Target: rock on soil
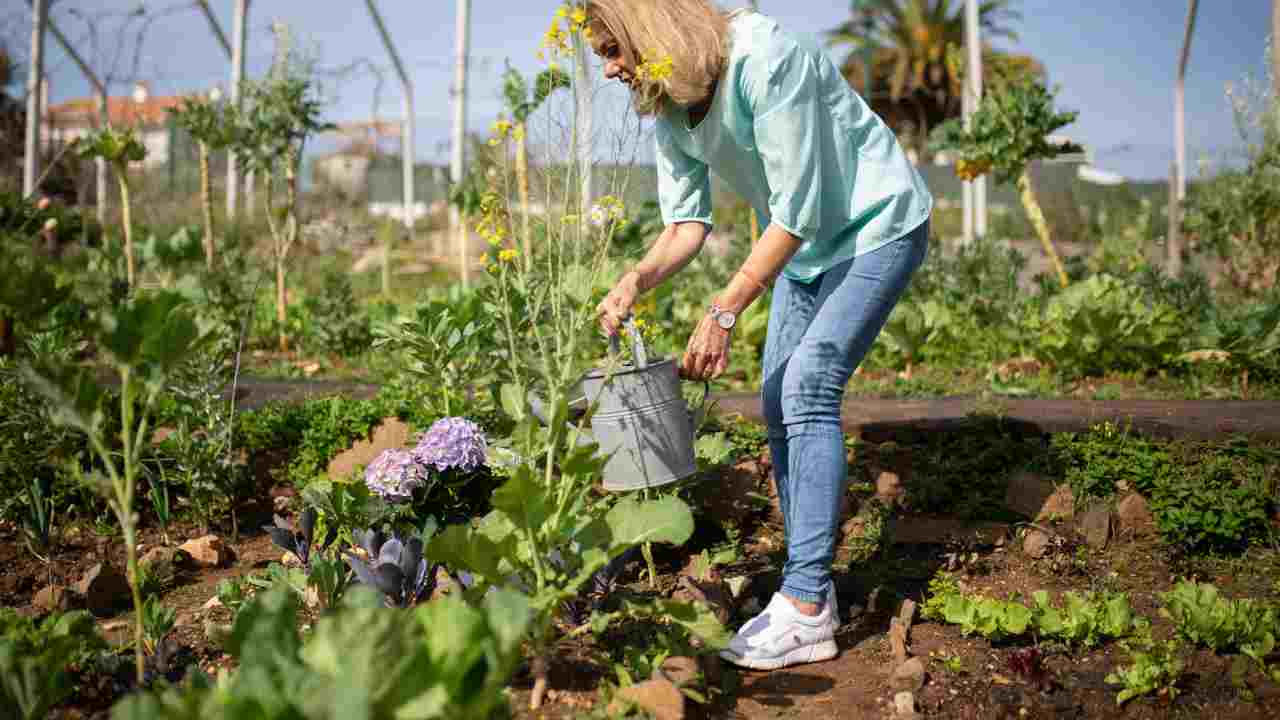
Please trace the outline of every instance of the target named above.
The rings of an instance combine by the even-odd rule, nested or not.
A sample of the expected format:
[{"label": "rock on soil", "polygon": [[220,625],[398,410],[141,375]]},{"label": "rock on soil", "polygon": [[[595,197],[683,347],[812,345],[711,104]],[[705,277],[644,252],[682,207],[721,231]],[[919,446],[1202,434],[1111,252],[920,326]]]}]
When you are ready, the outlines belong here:
[{"label": "rock on soil", "polygon": [[682,687],[696,683],[700,669],[699,663],[697,659],[685,656],[673,656],[666,659],[659,668],[655,668],[652,679],[665,679],[678,687]]},{"label": "rock on soil", "polygon": [[112,566],[105,563],[98,563],[89,569],[74,587],[75,591],[84,598],[86,608],[96,616],[112,615],[117,610],[127,607],[131,601],[131,589],[124,575]]},{"label": "rock on soil", "polygon": [[894,699],[895,712],[894,716],[896,720],[913,720],[920,717],[915,708],[915,699],[913,693],[908,691],[903,691],[895,694]]},{"label": "rock on soil", "polygon": [[890,507],[896,507],[904,498],[906,491],[903,481],[898,473],[887,470],[883,470],[877,473],[875,484],[877,498],[886,505]]},{"label": "rock on soil", "polygon": [[1136,493],[1132,493],[1123,498],[1118,505],[1117,512],[1117,517],[1121,532],[1136,537],[1144,537],[1153,535],[1156,529],[1154,519],[1146,499]]},{"label": "rock on soil", "polygon": [[32,606],[43,612],[60,612],[69,610],[76,606],[76,596],[70,589],[60,585],[50,585],[38,591],[32,601]]},{"label": "rock on soil", "polygon": [[1024,554],[1031,558],[1036,559],[1045,557],[1048,552],[1051,545],[1051,538],[1049,534],[1038,529],[1032,528],[1026,533],[1023,539],[1022,548]]},{"label": "rock on soil", "polygon": [[405,422],[395,417],[383,418],[373,432],[370,438],[358,441],[349,449],[340,454],[331,461],[326,469],[330,478],[347,478],[360,467],[366,466],[385,450],[403,448],[407,446],[412,438],[412,432]]},{"label": "rock on soil", "polygon": [[923,687],[925,680],[925,667],[923,661],[917,657],[912,657],[896,667],[893,672],[890,679],[891,686],[896,690],[901,691],[917,692]]},{"label": "rock on soil", "polygon": [[[620,690],[617,694],[619,700],[633,703],[652,714],[658,720],[682,720],[686,717],[684,696],[674,684],[664,679],[650,679]],[[624,708],[616,699],[610,706],[609,711],[610,716],[620,715]]]},{"label": "rock on soil", "polygon": [[1109,542],[1112,532],[1112,519],[1110,509],[1101,503],[1093,503],[1078,520],[1077,529],[1084,537],[1090,548],[1097,550],[1105,549]]},{"label": "rock on soil", "polygon": [[190,540],[182,544],[178,549],[190,556],[196,564],[202,567],[227,567],[234,561],[236,553],[217,536],[210,534]]}]

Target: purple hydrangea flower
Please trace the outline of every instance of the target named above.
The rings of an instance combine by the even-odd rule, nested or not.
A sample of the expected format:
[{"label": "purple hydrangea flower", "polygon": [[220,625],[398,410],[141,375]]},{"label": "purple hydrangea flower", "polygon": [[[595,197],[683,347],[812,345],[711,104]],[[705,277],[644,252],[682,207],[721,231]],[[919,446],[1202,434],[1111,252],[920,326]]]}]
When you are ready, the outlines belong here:
[{"label": "purple hydrangea flower", "polygon": [[411,500],[414,489],[423,485],[425,481],[425,472],[410,451],[399,449],[388,449],[379,454],[367,468],[365,474],[366,485],[375,493],[387,501],[395,503]]},{"label": "purple hydrangea flower", "polygon": [[486,459],[487,442],[482,429],[475,423],[463,417],[448,417],[436,421],[421,437],[418,444],[412,451],[413,458],[425,466],[441,471],[456,469],[467,471],[483,465]]}]

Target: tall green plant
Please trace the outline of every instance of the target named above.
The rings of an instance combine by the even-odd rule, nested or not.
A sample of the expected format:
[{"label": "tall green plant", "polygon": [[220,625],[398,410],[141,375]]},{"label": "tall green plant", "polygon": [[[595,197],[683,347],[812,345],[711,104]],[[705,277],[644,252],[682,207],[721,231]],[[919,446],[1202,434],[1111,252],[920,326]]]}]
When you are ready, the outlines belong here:
[{"label": "tall green plant", "polygon": [[[629,496],[614,503],[597,495],[596,488],[605,460],[582,434],[582,425],[569,425],[570,402],[583,375],[591,368],[592,343],[602,347],[595,324],[593,292],[603,282],[611,240],[625,219],[624,207],[613,195],[599,199],[594,207],[582,207],[577,185],[582,172],[574,137],[554,147],[558,157],[546,161],[558,171],[548,174],[548,207],[564,208],[562,215],[551,213],[530,223],[534,238],[522,236],[525,225],[511,220],[508,153],[501,153],[501,167],[480,196],[477,229],[497,253],[479,290],[496,329],[490,356],[501,406],[515,425],[509,437],[495,441],[511,460],[503,470],[509,480],[492,495],[492,511],[475,527],[451,525],[433,539],[426,553],[432,560],[471,571],[481,579],[473,592],[483,593],[487,587],[512,583],[528,588],[533,613],[528,632],[535,684],[529,705],[539,708],[546,688],[554,616],[597,572],[628,549],[646,543],[684,543],[693,530],[690,508],[674,495],[651,501]],[[555,19],[546,46],[560,61],[575,63],[571,40],[579,43],[584,15],[567,12],[568,36]],[[541,397],[543,423],[534,415],[532,396]],[[535,248],[521,259],[519,247]],[[565,165],[560,149],[571,148]]]},{"label": "tall green plant", "polygon": [[1053,105],[1054,94],[1037,78],[1027,75],[1018,75],[1013,79],[998,83],[985,95],[970,119],[970,126],[967,130],[960,119],[952,119],[942,124],[932,133],[931,144],[934,151],[950,151],[956,155],[956,174],[965,180],[971,180],[991,172],[999,183],[1014,183],[1019,191],[1020,199],[1047,256],[1053,264],[1061,286],[1066,287],[1069,281],[1065,268],[1053,244],[1049,228],[1032,183],[1029,168],[1033,161],[1081,151],[1080,147],[1072,143],[1051,143],[1048,136],[1075,120],[1077,112],[1056,112]]},{"label": "tall green plant", "polygon": [[118,379],[119,436],[107,433],[108,391],[96,379],[91,370],[73,365],[27,364],[23,369],[26,380],[52,403],[53,421],[84,432],[96,464],[91,470],[73,462],[72,469],[78,479],[103,494],[122,531],[126,549],[127,572],[135,610],[136,671],[139,684],[143,679],[143,612],[138,565],[135,502],[137,479],[142,469],[142,454],[149,444],[153,411],[167,379],[206,339],[180,296],[167,292],[135,296],[120,307],[103,312],[91,334]]},{"label": "tall green plant", "polygon": [[210,170],[210,151],[226,148],[235,140],[235,125],[227,115],[226,109],[198,97],[187,97],[180,107],[169,111],[175,122],[196,140],[199,158],[200,196],[204,228],[203,243],[207,268],[213,270],[215,256],[214,231]]},{"label": "tall green plant", "polygon": [[132,127],[118,129],[108,126],[97,130],[80,139],[77,145],[77,151],[80,156],[87,159],[103,158],[110,164],[118,181],[121,203],[121,218],[124,241],[127,279],[130,288],[135,287],[136,267],[132,234],[129,164],[144,161],[147,154],[146,147],[141,143]]},{"label": "tall green plant", "polygon": [[[263,81],[246,85],[244,107],[237,116],[232,146],[251,168],[261,172],[266,179],[267,222],[273,240],[272,247],[276,284],[276,317],[281,352],[289,350],[286,277],[288,257],[300,236],[298,166],[309,138],[335,126],[321,121],[321,103],[315,96],[312,81],[289,70],[280,70]],[[285,194],[284,203],[280,204],[275,192],[277,182],[283,182]]]}]

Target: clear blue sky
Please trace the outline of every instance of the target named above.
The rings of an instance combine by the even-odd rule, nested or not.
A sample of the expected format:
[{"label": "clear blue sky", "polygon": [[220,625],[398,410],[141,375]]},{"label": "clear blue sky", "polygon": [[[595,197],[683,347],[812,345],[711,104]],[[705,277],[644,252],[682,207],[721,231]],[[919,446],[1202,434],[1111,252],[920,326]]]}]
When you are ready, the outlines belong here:
[{"label": "clear blue sky", "polygon": [[[1099,166],[1137,178],[1166,177],[1173,156],[1172,86],[1186,12],[1185,0],[1022,0],[1018,42],[999,45],[1037,57],[1047,66],[1052,84],[1060,85],[1059,107],[1080,111],[1079,120],[1063,131],[1095,149]],[[1265,80],[1264,52],[1270,29],[1271,0],[1231,0],[1202,3],[1191,53],[1186,97],[1189,156],[1194,163],[1204,152],[1219,157],[1239,147],[1223,88],[1228,81],[1240,82],[1246,74]],[[250,9],[249,74],[260,75],[270,64],[273,40],[268,24],[278,18],[291,24],[300,41],[318,51],[323,68],[336,68],[365,58],[386,68],[380,108],[384,117],[400,115],[398,84],[362,3],[348,0],[257,0]],[[443,160],[450,126],[449,93],[454,36],[454,0],[380,0],[380,7],[417,86],[417,154],[424,159]],[[498,79],[506,58],[528,73],[538,68],[534,54],[543,29],[558,3],[553,0],[473,0],[470,128],[484,130],[501,108]],[[165,16],[154,24],[141,55],[141,73],[161,95],[226,84],[227,61],[200,14],[190,10]],[[841,0],[759,0],[760,9],[796,31],[818,33],[836,25],[848,15],[848,3]],[[375,83],[371,73],[361,70],[335,86],[338,101],[329,109],[332,119],[368,118],[372,109]],[[51,44],[51,101],[88,95],[88,85],[56,46]],[[73,7],[89,13],[106,8],[129,7],[134,0],[59,0],[54,13],[71,37],[83,36],[83,25],[66,14]],[[232,0],[213,0],[214,9],[229,31]],[[154,11],[179,4],[174,0],[145,2]],[[726,6],[746,5],[745,0],[726,0]]]}]

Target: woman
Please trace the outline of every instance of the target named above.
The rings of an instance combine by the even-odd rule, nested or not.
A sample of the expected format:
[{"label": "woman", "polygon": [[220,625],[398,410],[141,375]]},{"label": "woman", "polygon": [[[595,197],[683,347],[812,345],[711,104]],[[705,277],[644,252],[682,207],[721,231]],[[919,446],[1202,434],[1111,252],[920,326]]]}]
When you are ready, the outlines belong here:
[{"label": "woman", "polygon": [[842,397],[849,378],[871,346],[926,252],[932,197],[893,134],[850,87],[814,39],[790,34],[768,17],[748,11],[722,12],[709,0],[590,0],[586,7],[592,47],[603,60],[605,77],[627,83],[638,112],[654,115],[659,196],[665,229],[640,263],[626,273],[598,307],[601,328],[613,335],[638,298],[686,266],[701,248],[712,224],[710,168],[752,205],[765,231],[738,272],[718,296],[707,299],[708,311],[691,336],[680,369],[685,378],[714,378],[725,370],[736,317],[775,281],[764,359],[762,396],[788,553],[780,589],[763,612],[742,627],[722,655],[735,664],[760,670],[834,658],[838,610],[830,575],[847,473],[841,418]]}]

